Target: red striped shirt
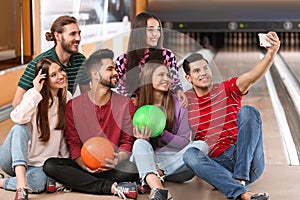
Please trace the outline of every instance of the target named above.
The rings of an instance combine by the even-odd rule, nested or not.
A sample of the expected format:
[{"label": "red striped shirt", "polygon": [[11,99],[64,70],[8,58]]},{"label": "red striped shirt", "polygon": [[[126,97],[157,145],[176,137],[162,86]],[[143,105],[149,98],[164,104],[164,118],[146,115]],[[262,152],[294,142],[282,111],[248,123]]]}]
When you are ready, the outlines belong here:
[{"label": "red striped shirt", "polygon": [[188,90],[186,93],[189,103],[189,122],[192,129],[195,135],[194,140],[202,140],[206,141],[210,148],[209,156],[213,157],[217,157],[224,152],[228,148],[236,143],[237,139],[238,130],[237,117],[238,112],[241,106],[242,94],[236,85],[237,77],[228,80],[223,82],[219,84],[214,84],[211,92],[201,97],[198,97],[193,89]]}]

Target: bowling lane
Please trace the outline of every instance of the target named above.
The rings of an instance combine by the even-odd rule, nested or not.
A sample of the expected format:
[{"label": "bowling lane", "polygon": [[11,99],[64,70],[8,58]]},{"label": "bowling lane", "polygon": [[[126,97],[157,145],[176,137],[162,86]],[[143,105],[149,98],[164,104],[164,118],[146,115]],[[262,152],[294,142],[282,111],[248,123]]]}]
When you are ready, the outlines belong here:
[{"label": "bowling lane", "polygon": [[288,65],[289,65],[290,69],[291,69],[298,80],[299,82],[300,80],[300,52],[298,51],[281,51],[280,53],[285,60]]}]

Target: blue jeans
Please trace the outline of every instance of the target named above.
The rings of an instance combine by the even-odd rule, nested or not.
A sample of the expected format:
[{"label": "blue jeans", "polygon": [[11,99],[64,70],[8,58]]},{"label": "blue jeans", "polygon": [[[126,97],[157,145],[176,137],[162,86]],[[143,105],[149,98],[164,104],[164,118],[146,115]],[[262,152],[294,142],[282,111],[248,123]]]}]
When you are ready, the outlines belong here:
[{"label": "blue jeans", "polygon": [[243,106],[238,113],[238,136],[237,143],[228,149],[216,158],[210,158],[207,153],[195,148],[188,149],[184,155],[184,161],[188,167],[192,169],[197,176],[216,187],[220,191],[227,196],[227,198],[236,199],[242,194],[248,191],[247,187],[239,183],[236,179],[241,179],[246,181],[246,185],[252,183],[260,177],[263,172],[265,164],[264,161],[264,157],[262,137],[262,125],[259,112],[253,107],[249,106]]},{"label": "blue jeans", "polygon": [[1,147],[0,148],[0,167],[3,171],[9,175],[4,181],[3,185],[4,189],[9,190],[16,190],[16,186],[17,184],[14,170],[15,166],[19,166],[21,165],[27,167],[26,173],[26,177],[27,185],[35,192],[39,192],[44,191],[47,178],[44,172],[42,167],[27,166],[27,158],[28,142],[30,137],[28,129],[26,125],[17,125],[19,124],[13,126]]},{"label": "blue jeans", "polygon": [[[202,141],[193,141],[181,150],[178,152],[154,152],[152,145],[146,140],[142,139],[137,139],[134,143],[132,153],[131,160],[134,161],[138,169],[141,180],[145,184],[144,180],[147,174],[152,173],[156,174],[163,182],[164,178],[159,176],[156,166],[162,170],[163,170],[167,180],[170,176],[170,181],[179,182],[183,182],[189,180],[194,177],[194,173],[186,166],[183,160],[183,155],[187,149],[193,147],[196,149],[206,152],[208,152],[208,147],[206,143]],[[179,175],[176,177],[177,173]]]}]

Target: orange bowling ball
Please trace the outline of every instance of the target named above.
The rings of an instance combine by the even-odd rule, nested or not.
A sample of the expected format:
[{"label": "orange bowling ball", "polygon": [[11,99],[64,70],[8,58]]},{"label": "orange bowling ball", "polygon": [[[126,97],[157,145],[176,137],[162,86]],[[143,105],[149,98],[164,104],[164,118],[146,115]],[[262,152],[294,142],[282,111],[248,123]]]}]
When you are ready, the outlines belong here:
[{"label": "orange bowling ball", "polygon": [[95,137],[88,139],[83,145],[83,146],[81,150],[81,157],[84,164],[89,168],[93,170],[97,169],[102,167],[102,164],[104,164],[107,162],[105,158],[113,159],[114,157],[114,149],[112,144],[108,139],[101,137]]}]

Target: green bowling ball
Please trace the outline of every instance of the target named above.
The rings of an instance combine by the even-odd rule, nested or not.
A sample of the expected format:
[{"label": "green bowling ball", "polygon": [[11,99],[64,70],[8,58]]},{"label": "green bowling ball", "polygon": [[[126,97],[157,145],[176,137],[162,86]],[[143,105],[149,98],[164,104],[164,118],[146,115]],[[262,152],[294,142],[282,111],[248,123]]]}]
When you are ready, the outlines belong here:
[{"label": "green bowling ball", "polygon": [[143,125],[147,127],[148,127],[148,129],[152,130],[152,135],[149,137],[153,138],[158,136],[162,133],[165,128],[166,124],[166,117],[164,113],[159,107],[152,105],[144,105],[137,109],[133,117],[133,126],[135,127],[137,123],[140,132]]}]

